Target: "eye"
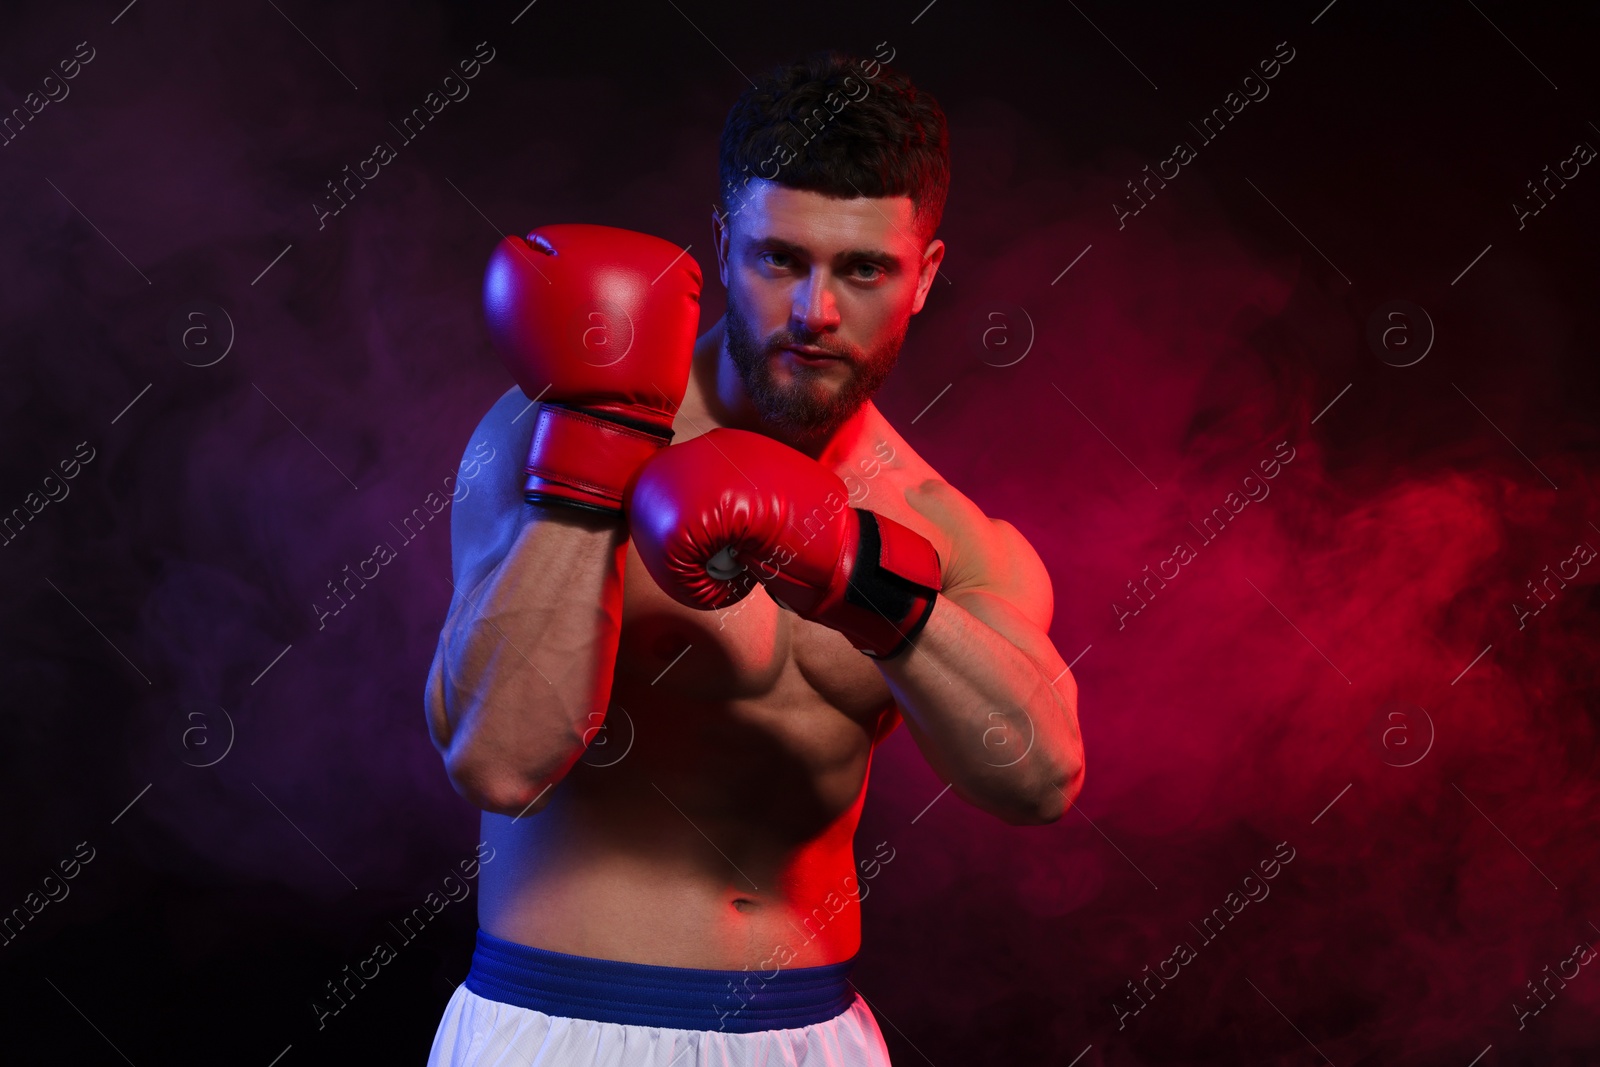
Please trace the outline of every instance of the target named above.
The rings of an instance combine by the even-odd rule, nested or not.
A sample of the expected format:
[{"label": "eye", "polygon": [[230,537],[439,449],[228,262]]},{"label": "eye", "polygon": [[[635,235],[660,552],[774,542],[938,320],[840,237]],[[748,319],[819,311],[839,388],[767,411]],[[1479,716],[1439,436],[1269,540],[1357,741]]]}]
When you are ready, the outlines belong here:
[{"label": "eye", "polygon": [[785,269],[790,265],[789,261],[790,257],[788,253],[779,251],[769,251],[760,254],[759,259],[763,261],[770,261],[775,259],[786,261],[784,262],[769,262],[769,265],[777,269]]},{"label": "eye", "polygon": [[868,281],[875,281],[882,277],[886,272],[879,265],[868,262],[861,262],[856,265],[856,269],[872,272],[866,275],[857,275],[859,280]]}]

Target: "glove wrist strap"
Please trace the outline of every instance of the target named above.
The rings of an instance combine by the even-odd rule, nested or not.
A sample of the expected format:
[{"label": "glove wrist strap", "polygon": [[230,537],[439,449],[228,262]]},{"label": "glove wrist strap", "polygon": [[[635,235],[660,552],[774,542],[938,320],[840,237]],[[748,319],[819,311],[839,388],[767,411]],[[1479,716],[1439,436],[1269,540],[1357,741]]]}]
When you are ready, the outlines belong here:
[{"label": "glove wrist strap", "polygon": [[931,615],[942,582],[938,552],[925,537],[893,519],[859,508],[853,508],[858,517],[856,544],[846,546],[849,570],[842,597],[830,596],[825,607],[811,618],[842,632],[861,651],[874,659],[892,660],[908,649]]},{"label": "glove wrist strap", "polygon": [[629,477],[649,458],[672,441],[672,429],[603,411],[544,402],[539,405],[525,469],[524,499],[531,504],[564,506],[622,516],[622,491]]}]

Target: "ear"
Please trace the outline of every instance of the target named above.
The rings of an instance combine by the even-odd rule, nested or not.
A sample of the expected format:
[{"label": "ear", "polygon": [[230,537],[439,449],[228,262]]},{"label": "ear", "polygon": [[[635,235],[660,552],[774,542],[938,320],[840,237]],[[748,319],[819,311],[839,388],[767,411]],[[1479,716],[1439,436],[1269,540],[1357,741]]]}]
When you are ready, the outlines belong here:
[{"label": "ear", "polygon": [[727,256],[731,239],[731,225],[730,216],[723,212],[714,204],[712,217],[713,239],[716,251],[720,279],[725,289],[728,283]]},{"label": "ear", "polygon": [[945,246],[943,240],[933,239],[923,252],[917,286],[912,307],[911,314],[920,312],[937,273],[945,251]]}]

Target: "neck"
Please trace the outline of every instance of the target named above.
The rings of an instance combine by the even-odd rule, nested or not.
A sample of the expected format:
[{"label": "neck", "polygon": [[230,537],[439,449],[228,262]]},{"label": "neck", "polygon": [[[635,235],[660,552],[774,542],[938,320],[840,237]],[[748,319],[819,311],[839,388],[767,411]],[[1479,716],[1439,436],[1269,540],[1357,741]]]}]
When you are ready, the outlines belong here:
[{"label": "neck", "polygon": [[863,436],[874,409],[869,400],[831,434],[799,438],[785,427],[768,422],[755,407],[745,391],[741,377],[727,349],[725,319],[720,319],[696,344],[693,375],[702,384],[706,410],[718,426],[757,432],[781,442],[824,464],[850,453]]}]

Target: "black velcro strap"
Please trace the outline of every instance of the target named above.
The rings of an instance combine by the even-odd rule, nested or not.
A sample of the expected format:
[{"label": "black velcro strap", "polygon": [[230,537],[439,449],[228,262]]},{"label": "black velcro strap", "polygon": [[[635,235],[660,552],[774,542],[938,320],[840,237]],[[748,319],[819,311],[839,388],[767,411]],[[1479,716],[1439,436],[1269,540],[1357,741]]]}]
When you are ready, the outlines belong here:
[{"label": "black velcro strap", "polygon": [[858,554],[845,595],[847,602],[880,614],[896,625],[900,624],[910,612],[919,596],[926,592],[922,587],[880,567],[881,543],[876,514],[868,510],[853,507],[861,521]]}]

